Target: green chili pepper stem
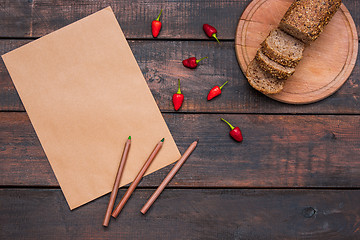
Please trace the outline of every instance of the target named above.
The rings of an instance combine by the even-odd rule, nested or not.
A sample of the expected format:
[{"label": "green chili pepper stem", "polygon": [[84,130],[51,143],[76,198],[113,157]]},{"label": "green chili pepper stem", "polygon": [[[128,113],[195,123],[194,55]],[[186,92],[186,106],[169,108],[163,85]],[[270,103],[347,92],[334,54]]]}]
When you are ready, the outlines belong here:
[{"label": "green chili pepper stem", "polygon": [[226,85],[228,82],[227,80],[220,88],[221,90],[222,88],[222,87]]},{"label": "green chili pepper stem", "polygon": [[215,33],[211,35],[213,36],[211,37],[213,37],[218,41],[216,42],[220,43],[216,35],[216,33]]},{"label": "green chili pepper stem", "polygon": [[202,60],[206,58],[209,58],[207,57],[203,57],[203,58],[196,60],[197,65],[201,60]]},{"label": "green chili pepper stem", "polygon": [[226,119],[221,118],[221,120],[222,120],[228,124],[230,127],[232,131],[234,128],[230,123],[225,120]]},{"label": "green chili pepper stem", "polygon": [[177,94],[181,94],[180,85],[180,79],[178,79],[178,89]]},{"label": "green chili pepper stem", "polygon": [[163,9],[161,9],[160,13],[157,18],[156,21],[160,21],[159,20],[162,13]]}]

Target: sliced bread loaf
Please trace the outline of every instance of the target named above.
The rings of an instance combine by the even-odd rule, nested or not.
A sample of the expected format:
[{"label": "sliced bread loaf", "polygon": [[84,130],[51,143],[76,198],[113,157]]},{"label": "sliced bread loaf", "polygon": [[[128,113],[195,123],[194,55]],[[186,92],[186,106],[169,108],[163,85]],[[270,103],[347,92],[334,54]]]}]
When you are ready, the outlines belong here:
[{"label": "sliced bread loaf", "polygon": [[295,71],[295,68],[287,67],[281,65],[274,61],[273,61],[269,58],[259,49],[257,52],[256,57],[255,57],[258,62],[259,66],[265,71],[269,73],[273,76],[278,78],[284,80],[291,76]]},{"label": "sliced bread loaf", "polygon": [[274,77],[270,74],[262,70],[259,65],[255,58],[254,60],[252,60],[248,67],[246,72],[246,76],[250,85],[257,90],[265,94],[273,94],[278,93],[283,89],[284,85],[284,81],[278,79]]},{"label": "sliced bread loaf", "polygon": [[291,67],[295,68],[301,59],[303,51],[305,47],[305,44],[299,40],[278,29],[273,29],[270,33],[261,45],[262,45],[262,52],[268,57],[272,60],[284,66]]},{"label": "sliced bread loaf", "polygon": [[287,11],[279,24],[279,28],[282,30],[306,43],[309,43],[317,39],[323,29],[329,22],[340,6],[341,4],[341,0],[295,0]]}]

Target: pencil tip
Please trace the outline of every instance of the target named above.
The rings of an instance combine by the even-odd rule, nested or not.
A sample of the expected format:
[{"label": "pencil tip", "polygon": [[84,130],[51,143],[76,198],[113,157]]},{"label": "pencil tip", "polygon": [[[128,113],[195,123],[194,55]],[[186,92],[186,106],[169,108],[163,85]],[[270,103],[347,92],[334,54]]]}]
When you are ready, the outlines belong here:
[{"label": "pencil tip", "polygon": [[164,138],[160,141],[163,142],[164,142]]},{"label": "pencil tip", "polygon": [[131,140],[131,136],[129,136],[128,139]]},{"label": "pencil tip", "polygon": [[198,138],[194,141],[199,142],[199,138]]}]

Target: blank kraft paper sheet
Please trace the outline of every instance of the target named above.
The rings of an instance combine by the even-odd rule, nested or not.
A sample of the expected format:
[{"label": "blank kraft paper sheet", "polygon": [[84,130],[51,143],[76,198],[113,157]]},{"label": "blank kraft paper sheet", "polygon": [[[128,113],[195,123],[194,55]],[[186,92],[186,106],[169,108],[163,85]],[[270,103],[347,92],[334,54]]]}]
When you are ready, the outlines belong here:
[{"label": "blank kraft paper sheet", "polygon": [[108,7],[87,17],[10,52],[2,56],[8,70],[34,128],[71,210],[111,191],[119,164],[125,142],[131,134],[132,144],[120,185],[128,184],[134,179],[156,144],[164,137],[164,146],[146,173],[146,175],[176,161],[181,156],[151,93],[112,10]]}]

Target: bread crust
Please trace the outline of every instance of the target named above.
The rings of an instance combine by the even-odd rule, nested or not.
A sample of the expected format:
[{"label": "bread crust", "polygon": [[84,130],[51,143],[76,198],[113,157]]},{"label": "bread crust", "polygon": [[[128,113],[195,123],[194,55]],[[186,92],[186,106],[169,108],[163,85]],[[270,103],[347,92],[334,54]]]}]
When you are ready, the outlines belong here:
[{"label": "bread crust", "polygon": [[[268,57],[272,60],[284,66],[291,67],[295,68],[302,58],[302,53],[304,49],[304,43],[303,43],[299,40],[283,32],[279,29],[273,29],[269,34],[267,38],[263,41],[261,45],[262,47],[261,51]],[[300,54],[299,56],[295,56],[297,50],[290,52],[292,51],[286,51],[294,56],[286,56],[286,53],[282,52],[275,48],[274,48],[268,44],[270,40],[275,41],[277,36],[277,38],[279,38],[286,35],[287,40],[284,40],[284,44],[290,41],[289,39],[291,39],[292,40],[294,45],[287,45],[283,46],[289,48],[294,47],[295,44],[297,44],[297,49],[302,49],[300,50]]]},{"label": "bread crust", "polygon": [[261,45],[262,45],[261,51],[268,57],[272,60],[284,66],[292,67],[296,67],[297,65],[300,61],[302,57],[298,59],[294,60],[295,59],[287,59],[273,49],[264,41]]},{"label": "bread crust", "polygon": [[280,20],[279,28],[289,34],[308,44],[317,39],[320,34],[336,12],[339,8],[341,4],[341,0],[295,0],[285,14],[281,21]]},{"label": "bread crust", "polygon": [[263,54],[262,55],[261,49],[259,49],[255,57],[260,67],[265,71],[269,73],[273,76],[277,78],[282,80],[286,80],[289,77],[295,72],[295,68],[284,67],[268,58],[269,59],[264,59],[268,57]]},{"label": "bread crust", "polygon": [[246,73],[246,76],[249,83],[253,88],[265,94],[275,94],[281,92],[284,86],[284,81],[278,79],[274,77],[270,74],[262,70],[255,59],[249,63]]}]

